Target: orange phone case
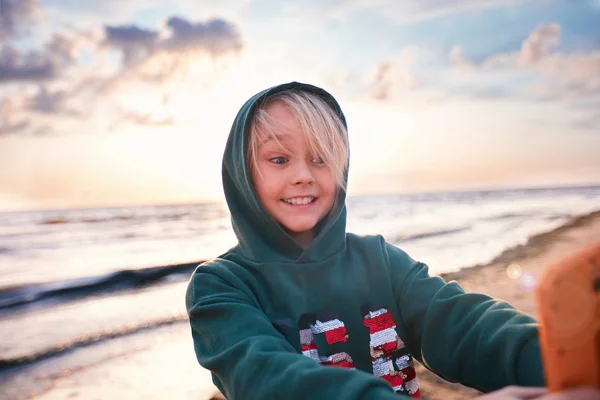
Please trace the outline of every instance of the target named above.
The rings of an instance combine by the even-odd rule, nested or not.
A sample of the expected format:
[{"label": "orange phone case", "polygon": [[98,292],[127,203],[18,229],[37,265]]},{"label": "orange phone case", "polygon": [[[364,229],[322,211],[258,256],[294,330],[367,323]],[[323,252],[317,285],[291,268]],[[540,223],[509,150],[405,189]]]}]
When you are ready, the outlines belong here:
[{"label": "orange phone case", "polygon": [[540,324],[539,333],[544,372],[548,389],[552,392],[574,387],[589,386],[600,387],[600,242],[596,242],[542,269],[535,293],[537,310]]}]

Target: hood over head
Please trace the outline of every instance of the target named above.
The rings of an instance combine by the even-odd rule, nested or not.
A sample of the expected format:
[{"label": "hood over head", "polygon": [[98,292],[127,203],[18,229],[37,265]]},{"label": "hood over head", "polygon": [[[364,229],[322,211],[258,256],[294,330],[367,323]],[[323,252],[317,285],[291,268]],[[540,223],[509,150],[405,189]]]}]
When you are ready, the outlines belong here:
[{"label": "hood over head", "polygon": [[[325,259],[342,249],[345,243],[346,213],[345,198],[347,193],[343,190],[338,190],[334,208],[316,227],[315,237],[307,249],[303,249],[262,207],[252,183],[247,160],[247,148],[250,125],[255,110],[271,96],[289,90],[299,90],[309,92],[322,98],[340,118],[346,128],[346,121],[339,105],[332,95],[320,88],[310,85],[297,82],[291,82],[267,89],[255,95],[244,104],[238,113],[231,128],[223,158],[222,169],[222,178],[225,195],[232,219],[232,225],[239,242],[234,250],[249,259],[260,262],[312,262]],[[347,171],[344,177],[347,183]]]}]

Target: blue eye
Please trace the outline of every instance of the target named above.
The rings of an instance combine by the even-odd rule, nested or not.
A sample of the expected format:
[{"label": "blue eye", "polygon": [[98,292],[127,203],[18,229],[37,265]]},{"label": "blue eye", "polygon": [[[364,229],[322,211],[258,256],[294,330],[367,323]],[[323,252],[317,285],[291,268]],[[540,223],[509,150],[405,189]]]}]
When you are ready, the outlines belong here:
[{"label": "blue eye", "polygon": [[316,157],[311,160],[311,161],[316,164],[324,164],[324,160],[320,157]]},{"label": "blue eye", "polygon": [[275,164],[282,165],[286,163],[287,163],[287,159],[284,157],[275,157],[268,160]]}]

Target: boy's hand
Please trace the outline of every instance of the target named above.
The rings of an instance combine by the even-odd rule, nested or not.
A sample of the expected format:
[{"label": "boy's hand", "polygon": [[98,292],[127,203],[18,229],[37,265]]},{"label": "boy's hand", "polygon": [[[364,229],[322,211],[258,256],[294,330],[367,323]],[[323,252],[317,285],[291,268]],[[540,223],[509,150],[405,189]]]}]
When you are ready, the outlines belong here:
[{"label": "boy's hand", "polygon": [[547,388],[543,387],[528,387],[508,386],[504,388],[487,394],[479,397],[476,397],[475,400],[515,400],[538,399],[538,398],[542,399],[548,392]]},{"label": "boy's hand", "polygon": [[566,390],[554,393],[549,393],[546,388],[509,386],[502,389],[476,398],[475,400],[524,400],[528,399],[545,400],[600,400],[600,389],[594,388],[579,388]]},{"label": "boy's hand", "polygon": [[596,388],[577,388],[575,389],[570,389],[559,392],[551,393],[539,398],[539,400],[600,400],[600,389]]}]

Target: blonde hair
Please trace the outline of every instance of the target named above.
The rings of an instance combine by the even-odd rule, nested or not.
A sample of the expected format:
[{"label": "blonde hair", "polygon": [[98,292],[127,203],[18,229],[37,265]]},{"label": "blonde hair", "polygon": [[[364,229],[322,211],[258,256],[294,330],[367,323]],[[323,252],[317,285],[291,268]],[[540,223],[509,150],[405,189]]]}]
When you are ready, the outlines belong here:
[{"label": "blonde hair", "polygon": [[283,149],[284,147],[277,138],[270,122],[271,118],[266,111],[267,107],[275,102],[281,102],[290,110],[300,124],[311,151],[315,156],[321,158],[327,166],[333,170],[338,187],[346,191],[346,172],[348,167],[349,147],[347,132],[344,124],[341,119],[336,113],[321,97],[305,91],[291,89],[276,94],[266,99],[255,111],[250,124],[247,151],[247,157],[248,167],[257,171],[257,158],[259,143],[259,134],[258,127],[261,126],[263,132],[267,132]]}]

